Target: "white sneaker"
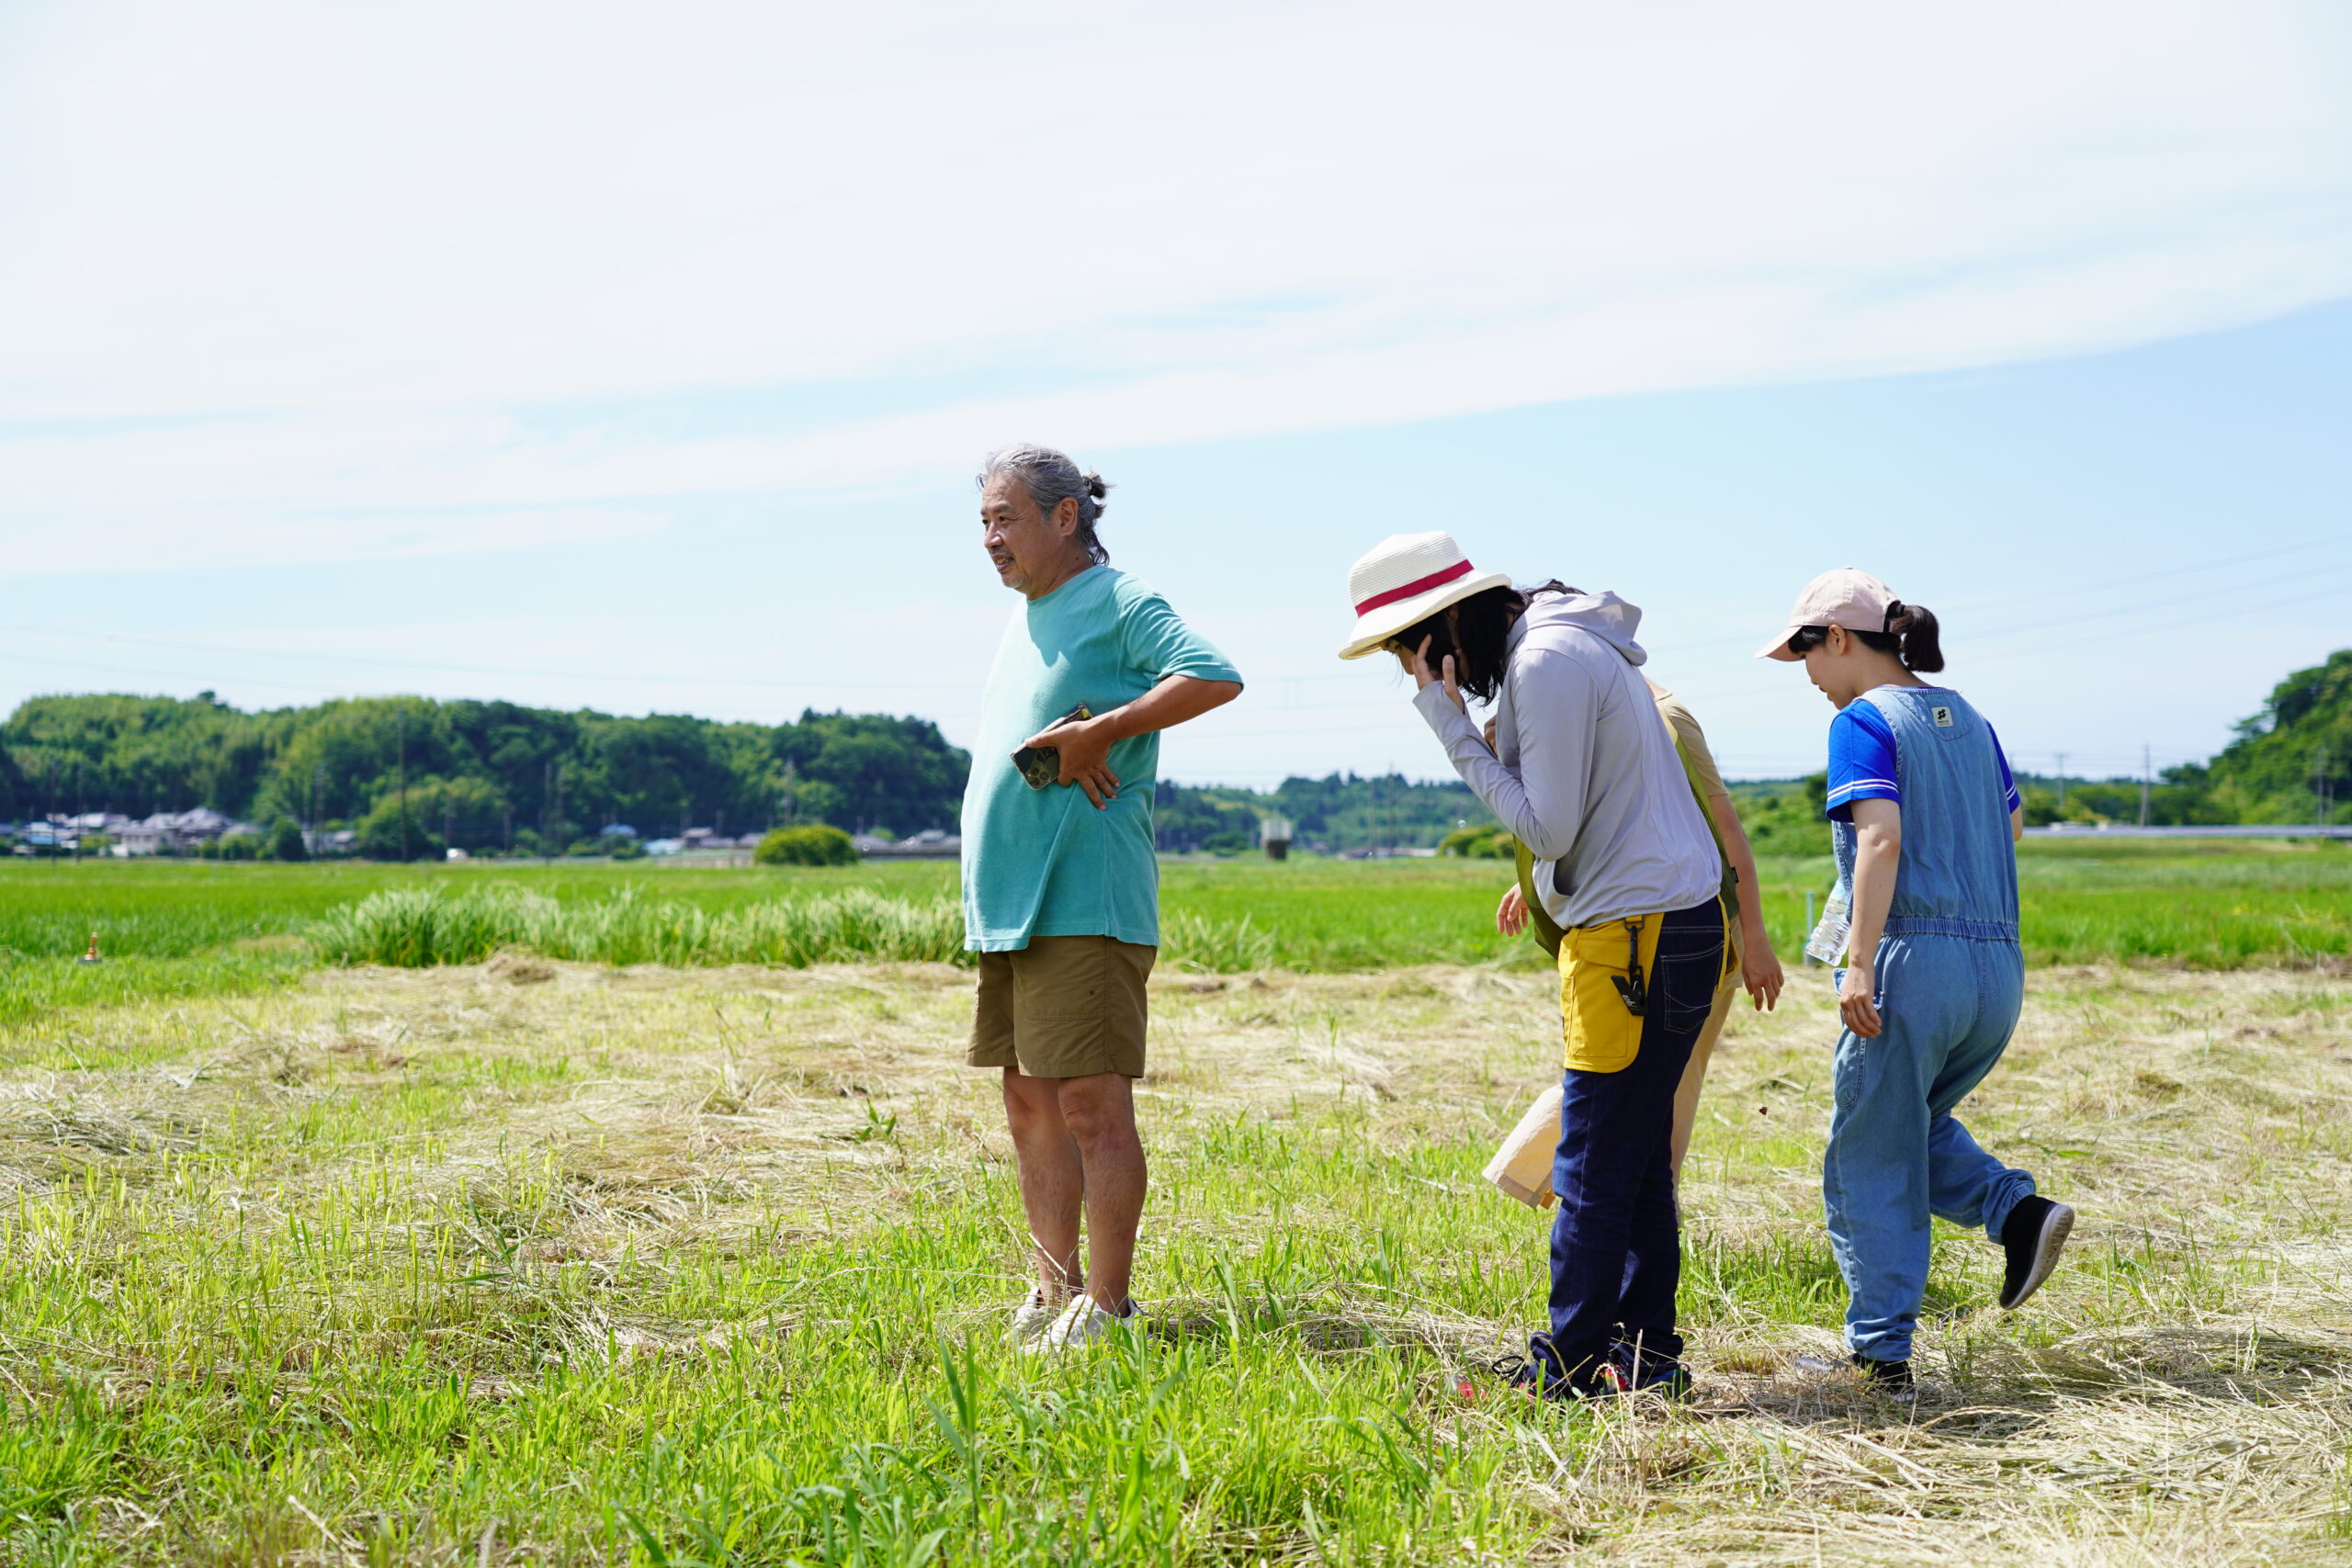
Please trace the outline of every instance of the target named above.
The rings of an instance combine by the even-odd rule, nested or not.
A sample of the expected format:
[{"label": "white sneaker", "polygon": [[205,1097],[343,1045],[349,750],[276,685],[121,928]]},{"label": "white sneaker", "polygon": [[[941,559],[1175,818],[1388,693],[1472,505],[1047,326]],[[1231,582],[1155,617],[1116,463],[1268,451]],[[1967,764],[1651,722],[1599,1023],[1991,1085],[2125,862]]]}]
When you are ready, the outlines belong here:
[{"label": "white sneaker", "polygon": [[1052,1326],[1062,1310],[1049,1304],[1044,1286],[1035,1286],[1014,1310],[1011,1321],[1011,1337],[1015,1345],[1025,1349],[1033,1347],[1035,1342]]},{"label": "white sneaker", "polygon": [[1077,1295],[1046,1331],[1024,1348],[1035,1353],[1054,1354],[1102,1342],[1119,1325],[1140,1321],[1140,1308],[1129,1298],[1124,1311],[1115,1314],[1097,1304],[1089,1294]]}]

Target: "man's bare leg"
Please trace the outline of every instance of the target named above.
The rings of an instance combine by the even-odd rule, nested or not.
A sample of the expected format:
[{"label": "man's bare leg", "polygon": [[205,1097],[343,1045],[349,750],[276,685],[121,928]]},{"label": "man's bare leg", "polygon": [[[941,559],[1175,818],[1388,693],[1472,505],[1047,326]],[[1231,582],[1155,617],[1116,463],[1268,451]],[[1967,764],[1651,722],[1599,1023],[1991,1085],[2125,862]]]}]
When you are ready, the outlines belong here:
[{"label": "man's bare leg", "polygon": [[1115,1313],[1129,1300],[1133,1258],[1148,1179],[1146,1160],[1135,1122],[1132,1080],[1119,1073],[1103,1073],[1059,1080],[1059,1112],[1082,1158],[1088,1246],[1087,1291],[1098,1306]]},{"label": "man's bare leg", "polygon": [[1054,1305],[1084,1284],[1085,1275],[1079,1263],[1080,1218],[1086,1184],[1080,1146],[1064,1120],[1057,1094],[1064,1080],[1028,1077],[1009,1066],[1003,1071],[1003,1093],[1024,1211],[1033,1238],[1033,1252],[1047,1304]]}]

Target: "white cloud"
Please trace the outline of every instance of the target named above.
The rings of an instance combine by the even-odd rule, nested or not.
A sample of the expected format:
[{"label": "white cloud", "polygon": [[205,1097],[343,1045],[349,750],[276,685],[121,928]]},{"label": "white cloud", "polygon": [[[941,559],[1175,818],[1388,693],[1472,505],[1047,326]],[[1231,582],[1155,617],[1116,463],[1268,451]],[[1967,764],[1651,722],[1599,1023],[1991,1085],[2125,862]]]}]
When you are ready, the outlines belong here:
[{"label": "white cloud", "polygon": [[[1415,6],[1321,3],[818,6],[409,4],[391,8],[83,4],[12,10],[0,51],[0,529],[72,525],[127,545],[206,524],[218,545],[329,555],[528,539],[537,508],[588,516],[607,535],[653,528],[676,497],[881,485],[933,478],[1015,431],[1103,447],[1409,419],[1613,391],[1894,371],[2061,354],[2253,320],[2352,289],[2352,22],[2327,4],[1989,4],[1952,10],[1850,3]],[[716,400],[746,389],[810,393],[768,425],[715,417]]]}]

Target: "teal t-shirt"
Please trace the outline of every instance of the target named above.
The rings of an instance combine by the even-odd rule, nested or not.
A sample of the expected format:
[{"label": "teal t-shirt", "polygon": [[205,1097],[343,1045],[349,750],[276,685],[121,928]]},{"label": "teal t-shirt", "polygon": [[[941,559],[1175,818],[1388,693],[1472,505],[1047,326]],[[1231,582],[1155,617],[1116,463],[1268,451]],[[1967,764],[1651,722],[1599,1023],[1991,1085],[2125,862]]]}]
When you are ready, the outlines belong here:
[{"label": "teal t-shirt", "polygon": [[1185,625],[1159,594],[1134,577],[1097,565],[1031,602],[1009,624],[989,673],[962,814],[963,887],[967,948],[982,951],[1021,950],[1035,935],[1106,935],[1133,944],[1159,944],[1158,878],[1151,813],[1159,750],[1156,732],[1114,742],[1107,761],[1122,786],[1102,810],[1075,784],[1030,789],[1010,760],[1023,742],[1081,703],[1098,715],[1136,699],[1170,675],[1238,682],[1240,675],[1216,649]]}]

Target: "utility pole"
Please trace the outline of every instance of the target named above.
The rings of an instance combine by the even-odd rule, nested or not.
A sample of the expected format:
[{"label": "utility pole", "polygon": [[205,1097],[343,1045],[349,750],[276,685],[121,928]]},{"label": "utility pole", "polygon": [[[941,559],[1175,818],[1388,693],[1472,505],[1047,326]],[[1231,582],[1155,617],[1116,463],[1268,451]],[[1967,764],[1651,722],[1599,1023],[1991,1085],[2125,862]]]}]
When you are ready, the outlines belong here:
[{"label": "utility pole", "polygon": [[2313,785],[2318,810],[2318,822],[2324,823],[2329,821],[2332,812],[2327,769],[2327,746],[2322,741],[2315,753]]},{"label": "utility pole", "polygon": [[311,782],[309,810],[309,838],[306,841],[306,848],[315,853],[316,846],[315,840],[319,829],[319,808],[323,770],[322,765],[314,765]]},{"label": "utility pole", "polygon": [[552,832],[554,785],[554,763],[550,761],[543,763],[543,777],[541,826],[542,859],[547,857],[547,843]]},{"label": "utility pole", "polygon": [[2139,825],[2145,828],[2150,822],[2152,783],[2152,759],[2150,750],[2143,742],[2143,768],[2139,816]]},{"label": "utility pole", "polygon": [[2056,798],[2058,810],[2063,815],[2065,801],[2066,783],[2066,753],[2061,750],[2057,754],[2057,764]]},{"label": "utility pole", "polygon": [[405,767],[405,704],[396,713],[396,760],[401,860],[405,863],[411,859]]}]

